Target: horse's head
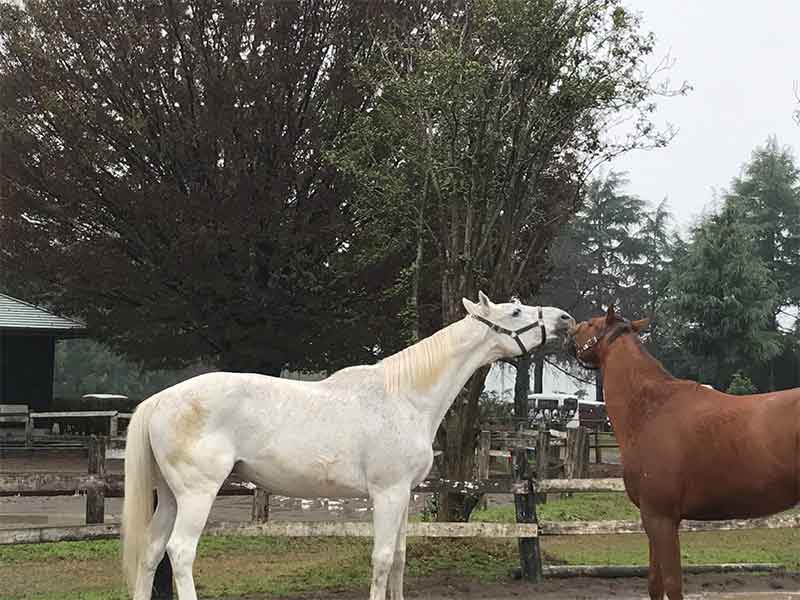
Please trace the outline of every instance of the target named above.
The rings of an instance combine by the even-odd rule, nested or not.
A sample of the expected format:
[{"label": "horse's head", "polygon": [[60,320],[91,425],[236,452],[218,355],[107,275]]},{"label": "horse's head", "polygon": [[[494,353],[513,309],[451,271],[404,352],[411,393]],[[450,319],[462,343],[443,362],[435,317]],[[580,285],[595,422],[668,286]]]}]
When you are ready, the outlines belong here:
[{"label": "horse's head", "polygon": [[575,324],[573,317],[559,308],[546,306],[530,306],[514,302],[495,304],[484,293],[479,291],[479,301],[476,303],[464,298],[463,303],[469,315],[489,328],[502,356],[516,356],[562,342],[568,332]]},{"label": "horse's head", "polygon": [[630,321],[617,314],[613,305],[608,308],[605,315],[592,318],[577,324],[569,331],[568,346],[568,351],[584,365],[589,368],[599,368],[602,364],[603,358],[610,344],[621,335],[631,332],[638,333],[646,328],[649,324],[649,318]]}]

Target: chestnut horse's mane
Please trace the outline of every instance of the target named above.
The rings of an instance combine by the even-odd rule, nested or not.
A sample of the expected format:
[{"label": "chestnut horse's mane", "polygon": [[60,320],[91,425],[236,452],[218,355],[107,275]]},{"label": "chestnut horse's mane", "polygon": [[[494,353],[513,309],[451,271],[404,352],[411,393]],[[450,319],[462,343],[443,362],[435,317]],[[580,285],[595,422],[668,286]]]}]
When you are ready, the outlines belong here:
[{"label": "chestnut horse's mane", "polygon": [[[632,341],[634,346],[645,361],[652,366],[652,370],[657,372],[659,375],[669,379],[677,379],[664,366],[661,362],[649,352],[637,334],[632,329],[628,328],[628,330],[623,332],[618,337],[626,338]],[[616,339],[611,341],[617,341]]]}]

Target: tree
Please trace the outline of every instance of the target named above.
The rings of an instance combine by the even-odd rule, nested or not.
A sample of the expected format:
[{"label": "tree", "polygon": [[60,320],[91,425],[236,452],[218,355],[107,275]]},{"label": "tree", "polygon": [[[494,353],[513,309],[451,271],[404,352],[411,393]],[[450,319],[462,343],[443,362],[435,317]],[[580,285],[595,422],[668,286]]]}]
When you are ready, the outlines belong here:
[{"label": "tree", "polygon": [[223,5],[205,0],[157,4],[135,1],[116,11],[89,1],[31,0],[23,8],[0,4],[0,128],[3,194],[1,267],[41,283],[36,300],[83,319],[95,334],[126,353],[153,366],[186,364],[202,358],[217,361],[222,368],[277,374],[285,365],[319,367],[372,359],[376,327],[394,342],[395,323],[386,317],[364,324],[364,306],[379,307],[383,316],[398,313],[396,299],[383,293],[382,284],[395,278],[402,264],[391,246],[363,267],[337,270],[355,227],[348,205],[349,181],[325,159],[335,142],[370,105],[374,92],[357,81],[354,66],[373,61],[389,31],[403,37],[434,8],[413,3],[344,3],[321,0],[267,3],[248,1]]},{"label": "tree", "polygon": [[[638,255],[628,267],[633,284],[631,291],[632,298],[628,301],[631,307],[636,307],[637,314],[651,315],[658,314],[668,298],[672,259],[676,243],[674,234],[670,232],[671,215],[668,209],[666,201],[662,201],[653,209],[642,214],[639,228],[635,235],[639,248]],[[650,327],[652,332],[658,325]]]},{"label": "tree", "polygon": [[[438,315],[417,315],[418,321],[437,327],[462,318],[461,297],[474,297],[479,288],[498,298],[533,296],[542,280],[547,250],[559,229],[576,210],[583,180],[596,164],[616,154],[641,145],[662,145],[667,139],[649,125],[650,98],[655,92],[653,78],[643,71],[643,60],[652,50],[652,36],[640,34],[638,20],[614,0],[596,2],[519,0],[508,2],[478,0],[453,13],[439,15],[435,33],[422,44],[406,43],[397,52],[407,51],[404,62],[386,61],[368,74],[381,100],[348,135],[346,147],[336,155],[337,164],[348,169],[358,183],[356,202],[374,223],[397,223],[399,218],[425,257],[418,293],[435,290]],[[468,479],[472,473],[479,394],[487,371],[481,369],[470,382],[463,398],[455,403],[438,435],[444,450],[441,471],[451,478]],[[634,135],[623,140],[610,139],[606,126],[623,111],[632,111],[640,117]],[[465,518],[458,498],[451,495],[443,502],[442,519]]]},{"label": "tree", "polygon": [[745,395],[757,393],[757,390],[749,378],[745,375],[738,371],[733,376],[730,384],[727,390],[727,393],[737,395]]},{"label": "tree", "polygon": [[691,353],[684,343],[683,333],[692,326],[692,316],[676,310],[676,300],[679,294],[674,284],[689,253],[690,243],[675,231],[669,238],[669,246],[665,257],[662,261],[661,273],[665,280],[663,294],[659,299],[656,310],[649,313],[652,317],[647,344],[653,353],[665,366],[670,372],[680,377],[696,377],[697,362],[704,359]]},{"label": "tree", "polygon": [[756,230],[747,222],[741,208],[729,203],[719,213],[709,216],[694,230],[691,244],[685,257],[678,262],[674,271],[672,313],[690,320],[681,337],[683,348],[698,359],[691,367],[693,372],[687,374],[703,382],[711,383],[718,389],[724,389],[736,371],[749,372],[753,365],[763,364],[779,352],[781,346],[771,325],[772,309],[780,294],[768,268],[758,255]]},{"label": "tree", "polygon": [[62,404],[64,400],[73,400],[89,393],[109,393],[126,395],[135,403],[163,389],[190,377],[210,370],[207,366],[197,365],[178,371],[149,371],[115,353],[96,341],[84,339],[62,340],[56,346],[54,384],[54,394]]},{"label": "tree", "polygon": [[[542,292],[547,299],[572,312],[583,315],[595,314],[612,303],[619,302],[623,315],[639,305],[656,278],[637,263],[660,252],[663,247],[660,243],[668,216],[664,205],[660,206],[652,216],[646,214],[644,201],[621,191],[627,182],[621,174],[612,172],[607,177],[594,179],[587,186],[580,210],[555,243],[551,258],[553,268]],[[658,248],[648,248],[648,243],[659,242]]]},{"label": "tree", "polygon": [[732,190],[726,197],[726,203],[737,206],[742,212],[745,219],[752,224],[757,240],[757,253],[764,261],[779,291],[778,304],[774,309],[776,316],[784,306],[800,304],[800,173],[789,148],[780,148],[775,137],[770,137],[765,146],[755,149],[751,160],[745,167],[743,176],[734,179]]},{"label": "tree", "polygon": [[[607,177],[594,179],[588,186],[580,210],[572,222],[557,239],[550,257],[552,270],[542,290],[542,301],[560,306],[580,317],[596,314],[612,303],[616,303],[625,315],[653,314],[663,301],[668,283],[668,267],[671,242],[668,230],[670,216],[664,201],[649,213],[643,201],[624,192],[625,178],[620,174],[612,172]],[[598,378],[595,397],[602,401],[602,385]]]},{"label": "tree", "polygon": [[[726,204],[736,205],[752,228],[756,237],[756,252],[768,270],[777,292],[772,310],[770,328],[786,335],[784,343],[792,344],[791,329],[782,327],[780,318],[790,307],[800,305],[800,174],[790,150],[779,147],[776,137],[770,137],[765,146],[756,149],[742,176],[735,179],[731,191],[725,198]],[[764,377],[759,377],[765,389],[776,390],[775,362],[771,361]]]}]

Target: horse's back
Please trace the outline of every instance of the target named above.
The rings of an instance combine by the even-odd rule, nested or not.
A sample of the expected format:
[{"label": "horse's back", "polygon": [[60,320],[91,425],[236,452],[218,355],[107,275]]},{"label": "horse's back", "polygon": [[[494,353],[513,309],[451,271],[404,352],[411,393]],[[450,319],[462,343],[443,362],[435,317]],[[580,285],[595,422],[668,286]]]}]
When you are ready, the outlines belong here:
[{"label": "horse's back", "polygon": [[221,432],[227,432],[233,437],[239,438],[243,432],[256,428],[263,434],[269,434],[271,430],[281,429],[304,416],[308,418],[325,409],[327,404],[337,401],[340,410],[345,396],[331,389],[326,380],[320,382],[300,381],[248,373],[213,372],[190,378],[160,392],[151,398],[155,404],[152,428],[168,430],[174,435],[186,435],[196,438],[202,435],[210,435]]},{"label": "horse's back", "polygon": [[[157,404],[151,424],[151,438],[157,460],[162,467],[180,473],[219,462],[236,466],[238,472],[277,493],[300,495],[316,492],[322,495],[364,495],[365,475],[377,461],[390,477],[394,467],[406,470],[413,458],[403,456],[405,448],[419,453],[410,433],[419,429],[409,405],[388,402],[384,395],[380,373],[368,368],[350,369],[318,382],[296,381],[258,375],[231,373],[214,373],[198,376],[167,389],[152,398]],[[380,450],[384,447],[391,450],[384,456]]]}]

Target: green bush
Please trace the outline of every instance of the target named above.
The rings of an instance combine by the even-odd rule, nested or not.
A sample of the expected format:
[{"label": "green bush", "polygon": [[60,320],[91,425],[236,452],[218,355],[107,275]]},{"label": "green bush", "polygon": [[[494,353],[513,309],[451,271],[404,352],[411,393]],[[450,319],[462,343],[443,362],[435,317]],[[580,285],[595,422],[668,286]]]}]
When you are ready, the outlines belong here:
[{"label": "green bush", "polygon": [[740,395],[755,394],[757,390],[753,383],[747,376],[740,372],[736,372],[733,376],[726,393]]}]

